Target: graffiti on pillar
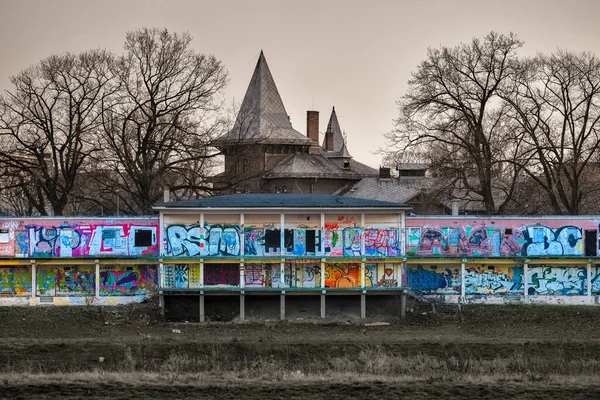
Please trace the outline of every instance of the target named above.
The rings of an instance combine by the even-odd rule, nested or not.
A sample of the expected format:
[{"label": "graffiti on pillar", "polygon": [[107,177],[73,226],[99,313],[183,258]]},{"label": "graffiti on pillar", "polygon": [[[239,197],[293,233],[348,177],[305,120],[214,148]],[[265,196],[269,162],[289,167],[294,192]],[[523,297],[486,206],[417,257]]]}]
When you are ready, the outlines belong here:
[{"label": "graffiti on pillar", "polygon": [[152,292],[156,286],[157,282],[157,274],[156,267],[151,265],[145,265],[123,266],[112,265],[102,267],[100,273],[100,296],[138,295],[147,294]]},{"label": "graffiti on pillar", "polygon": [[21,267],[0,267],[0,296],[24,296],[31,295],[32,286],[31,279],[31,267],[19,266]]},{"label": "graffiti on pillar", "polygon": [[430,294],[460,294],[461,288],[460,267],[441,267],[430,265],[432,266],[420,266],[407,268],[407,284],[412,290]]},{"label": "graffiti on pillar", "polygon": [[510,293],[523,294],[523,268],[514,266],[510,267],[506,266],[474,266],[466,269],[464,281],[466,294],[506,294]]},{"label": "graffiti on pillar", "polygon": [[528,295],[583,295],[587,294],[587,267],[561,267],[537,266],[535,267],[529,267],[528,276]]},{"label": "graffiti on pillar", "polygon": [[398,229],[392,228],[384,228],[376,229],[372,228],[365,230],[365,255],[370,256],[388,256],[392,257],[401,255],[401,250]]},{"label": "graffiti on pillar", "polygon": [[208,286],[211,285],[216,285],[239,286],[240,282],[240,272],[238,264],[204,264],[204,284]]}]

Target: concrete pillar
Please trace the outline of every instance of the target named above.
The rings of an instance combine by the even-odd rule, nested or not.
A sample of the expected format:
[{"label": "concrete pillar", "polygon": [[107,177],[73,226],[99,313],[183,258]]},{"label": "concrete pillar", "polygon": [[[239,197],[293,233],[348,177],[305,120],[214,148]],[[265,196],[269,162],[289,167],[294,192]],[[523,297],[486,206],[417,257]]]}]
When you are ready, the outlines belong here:
[{"label": "concrete pillar", "polygon": [[406,319],[407,295],[406,291],[403,291],[401,297],[401,319]]},{"label": "concrete pillar", "polygon": [[321,314],[321,318],[325,318],[326,316],[326,296],[325,291],[322,291],[321,298],[321,304],[320,302],[321,307],[320,314]]},{"label": "concrete pillar", "polygon": [[321,288],[325,288],[325,259],[322,259],[321,264],[321,270],[320,281],[321,279],[320,286]]},{"label": "concrete pillar", "polygon": [[100,295],[100,269],[99,260],[95,260],[95,296],[97,299]]},{"label": "concrete pillar", "polygon": [[524,295],[525,299],[527,299],[529,295],[528,294],[528,288],[529,290],[528,284],[529,268],[528,270],[529,265],[529,261],[527,258],[524,263],[523,277],[524,287]]},{"label": "concrete pillar", "polygon": [[239,284],[240,288],[244,288],[245,286],[245,266],[243,260],[239,265],[240,278],[240,282]]},{"label": "concrete pillar", "polygon": [[361,294],[361,307],[360,318],[364,319],[365,317],[366,319],[366,291],[363,291]]},{"label": "concrete pillar", "polygon": [[243,290],[240,295],[240,321],[244,321],[245,319],[245,295]]},{"label": "concrete pillar", "polygon": [[464,300],[466,292],[465,280],[466,270],[466,264],[467,260],[468,259],[464,258],[461,263],[461,299],[463,299]]},{"label": "concrete pillar", "polygon": [[199,322],[205,322],[205,296],[203,291],[201,291],[199,297]]},{"label": "concrete pillar", "polygon": [[204,260],[202,259],[200,259],[199,269],[200,277],[200,287],[203,288],[204,286]]},{"label": "concrete pillar", "polygon": [[587,294],[590,298],[592,294],[592,286],[591,275],[592,263],[590,262],[588,262],[587,267]]},{"label": "concrete pillar", "polygon": [[364,258],[362,262],[361,261],[361,265],[360,274],[361,274],[360,279],[360,285],[363,289],[365,287],[365,283],[366,279],[365,274],[365,263]]},{"label": "concrete pillar", "polygon": [[35,260],[31,260],[31,282],[32,284],[30,305],[36,305],[37,303],[37,267],[35,263]]},{"label": "concrete pillar", "polygon": [[282,291],[280,297],[280,318],[281,320],[285,320],[286,309],[285,300],[285,291]]}]

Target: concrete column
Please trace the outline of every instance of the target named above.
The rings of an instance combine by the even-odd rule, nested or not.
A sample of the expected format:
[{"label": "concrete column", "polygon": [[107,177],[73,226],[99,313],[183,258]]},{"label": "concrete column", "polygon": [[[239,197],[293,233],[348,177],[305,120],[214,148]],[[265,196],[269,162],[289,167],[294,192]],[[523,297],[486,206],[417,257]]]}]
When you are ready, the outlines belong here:
[{"label": "concrete column", "polygon": [[244,288],[245,286],[245,266],[243,261],[239,263],[240,280],[240,284],[239,282],[240,288]]},{"label": "concrete column", "polygon": [[204,260],[202,259],[200,259],[199,267],[200,279],[200,287],[203,288],[204,286]]},{"label": "concrete column", "polygon": [[467,260],[468,259],[464,258],[461,263],[461,298],[464,300],[466,292],[465,280],[466,270],[466,264]]},{"label": "concrete column", "polygon": [[365,217],[364,213],[362,213],[360,214],[361,234],[361,238],[360,236],[361,244],[361,253],[360,253],[363,257],[366,253],[365,252]]},{"label": "concrete column", "polygon": [[280,287],[285,287],[285,260],[286,259],[282,258],[280,264]]},{"label": "concrete column", "polygon": [[245,254],[245,244],[244,225],[244,215],[242,212],[240,215],[240,226],[241,230],[240,247],[240,256],[243,258]]},{"label": "concrete column", "polygon": [[529,290],[528,284],[529,268],[528,270],[529,264],[529,260],[525,260],[523,268],[524,268],[523,272],[524,292],[524,297],[527,299],[529,295],[528,294],[528,288]]},{"label": "concrete column", "polygon": [[324,255],[325,243],[325,236],[326,238],[325,231],[325,214],[323,213],[322,212],[320,216],[321,220],[321,231],[320,250],[320,254],[323,255]]},{"label": "concrete column", "polygon": [[[204,223],[204,213],[201,213],[199,218],[200,230],[200,255],[202,256],[206,254],[206,250],[205,247],[206,243]],[[201,274],[203,268],[201,266]],[[202,280],[204,278],[201,278],[201,282]]]},{"label": "concrete column", "polygon": [[366,277],[365,276],[365,260],[363,259],[361,263],[361,271],[360,284],[363,289],[365,286]]},{"label": "concrete column", "polygon": [[406,267],[406,259],[403,259],[403,262],[399,264],[396,264],[397,274],[396,278],[397,280],[397,285],[398,287],[402,287],[403,285],[403,272]]},{"label": "concrete column", "polygon": [[321,318],[325,318],[326,316],[326,296],[325,291],[322,291],[321,298],[321,302],[320,304],[321,308],[320,312],[321,316]]},{"label": "concrete column", "polygon": [[366,291],[363,291],[361,294],[361,305],[360,318],[364,319],[365,317],[366,319]]},{"label": "concrete column", "polygon": [[100,295],[100,269],[99,260],[95,260],[95,296],[97,299]]},{"label": "concrete column", "polygon": [[199,297],[199,322],[205,322],[205,298],[204,291],[201,291]]},{"label": "concrete column", "polygon": [[281,256],[284,257],[285,255],[285,220],[284,213],[280,213],[280,242]]},{"label": "concrete column", "polygon": [[36,305],[37,303],[37,267],[35,263],[35,259],[30,261],[31,265],[31,284],[32,282],[31,291],[31,297],[30,304],[32,305]]},{"label": "concrete column", "polygon": [[587,267],[587,295],[591,297],[592,293],[592,286],[591,275],[592,263],[590,262],[588,262]]},{"label": "concrete column", "polygon": [[280,318],[281,320],[285,320],[286,309],[285,302],[285,291],[282,291],[280,297]]},{"label": "concrete column", "polygon": [[244,321],[245,319],[245,295],[243,290],[240,295],[240,321]]}]

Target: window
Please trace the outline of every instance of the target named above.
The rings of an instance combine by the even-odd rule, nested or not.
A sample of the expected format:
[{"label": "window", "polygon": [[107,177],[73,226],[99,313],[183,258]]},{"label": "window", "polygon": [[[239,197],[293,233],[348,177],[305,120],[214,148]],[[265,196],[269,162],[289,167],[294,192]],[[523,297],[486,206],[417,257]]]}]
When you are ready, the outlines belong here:
[{"label": "window", "polygon": [[0,243],[8,243],[10,242],[10,238],[9,229],[0,229]]},{"label": "window", "polygon": [[505,231],[505,235],[512,235],[512,228],[506,228]]},{"label": "window", "polygon": [[140,229],[135,231],[134,238],[134,246],[137,247],[145,247],[152,246],[152,230],[148,229]]}]

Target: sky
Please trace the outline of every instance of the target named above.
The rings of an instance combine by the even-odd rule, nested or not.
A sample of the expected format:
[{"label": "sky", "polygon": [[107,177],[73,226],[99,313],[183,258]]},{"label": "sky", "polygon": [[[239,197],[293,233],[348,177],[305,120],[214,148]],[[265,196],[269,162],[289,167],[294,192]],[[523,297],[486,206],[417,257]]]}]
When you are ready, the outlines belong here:
[{"label": "sky", "polygon": [[101,48],[121,54],[126,32],[144,27],[166,28],[175,32],[189,31],[193,38],[192,46],[200,53],[211,54],[224,63],[229,75],[229,84],[223,96],[227,104],[241,102],[262,49],[294,128],[302,133],[306,133],[306,110],[320,110],[320,132],[324,133],[333,105],[343,131],[347,134],[348,149],[355,159],[376,168],[380,165],[382,156],[376,151],[387,146],[383,135],[393,129],[393,121],[398,115],[397,101],[405,94],[411,74],[426,57],[428,47],[455,46],[484,36],[492,30],[504,33],[515,32],[525,43],[520,55],[533,55],[537,52],[550,53],[559,48],[576,52],[587,51],[600,55],[600,0],[327,0],[169,0],[0,0],[0,91],[10,89],[9,77],[50,55]]}]

